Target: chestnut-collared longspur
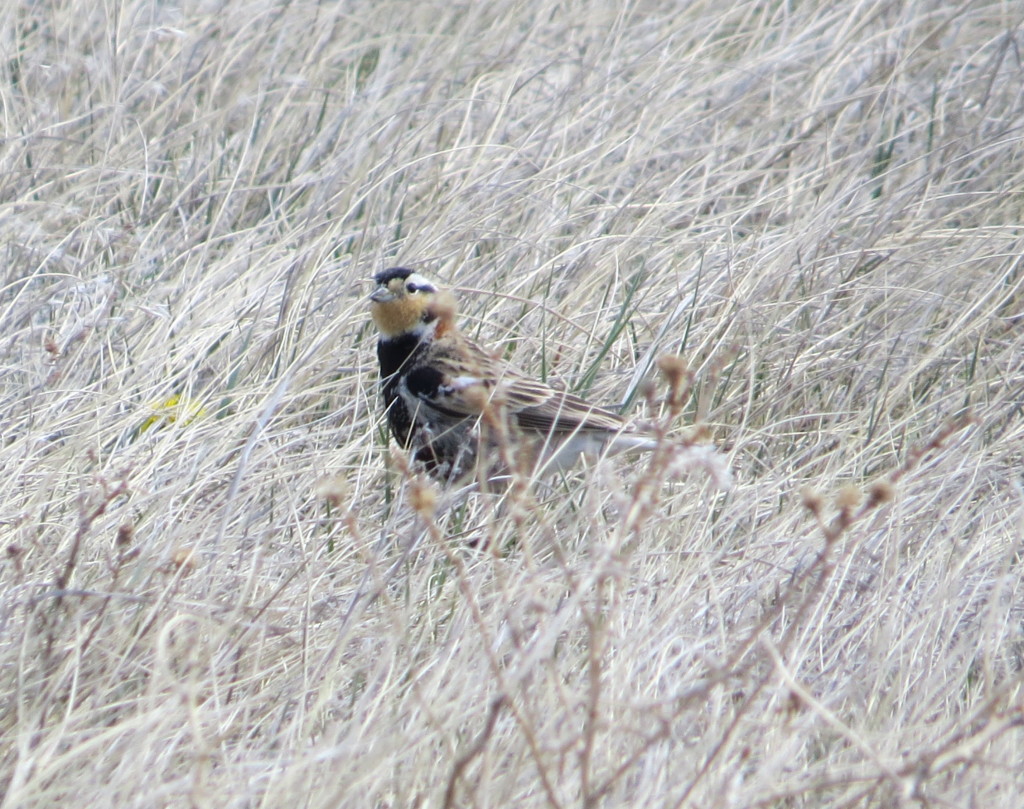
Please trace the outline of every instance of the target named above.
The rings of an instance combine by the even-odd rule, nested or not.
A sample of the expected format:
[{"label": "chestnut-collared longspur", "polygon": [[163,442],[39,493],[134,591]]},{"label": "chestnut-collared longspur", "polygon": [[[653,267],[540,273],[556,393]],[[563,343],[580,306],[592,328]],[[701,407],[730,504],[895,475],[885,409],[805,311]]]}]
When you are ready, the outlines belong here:
[{"label": "chestnut-collared longspur", "polygon": [[455,324],[456,305],[452,296],[414,270],[395,267],[375,274],[376,288],[370,296],[372,318],[380,333],[377,347],[386,416],[393,437],[434,477],[450,481],[478,471],[478,460],[487,476],[497,465],[493,430],[482,429],[481,421],[488,412],[506,420],[512,443],[527,442],[535,471],[545,472],[567,468],[583,453],[618,452],[634,449],[653,449],[657,443],[653,436],[638,431],[617,414],[526,376],[465,336]]}]

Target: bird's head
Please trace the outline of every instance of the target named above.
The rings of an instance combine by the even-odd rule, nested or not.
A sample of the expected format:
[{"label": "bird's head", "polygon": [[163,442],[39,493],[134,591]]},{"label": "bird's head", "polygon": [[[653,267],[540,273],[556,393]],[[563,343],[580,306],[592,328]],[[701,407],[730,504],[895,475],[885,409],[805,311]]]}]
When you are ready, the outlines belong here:
[{"label": "bird's head", "polygon": [[383,270],[374,276],[376,287],[370,296],[372,319],[383,337],[388,339],[410,334],[423,335],[430,329],[436,335],[453,324],[455,312],[454,301],[450,294],[439,289],[434,283],[411,269],[397,267]]}]

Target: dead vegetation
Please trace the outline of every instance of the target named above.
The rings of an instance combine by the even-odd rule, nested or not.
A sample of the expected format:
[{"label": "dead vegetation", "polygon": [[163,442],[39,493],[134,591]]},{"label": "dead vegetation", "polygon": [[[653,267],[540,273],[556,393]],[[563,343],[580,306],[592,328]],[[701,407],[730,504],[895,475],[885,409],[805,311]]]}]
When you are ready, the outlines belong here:
[{"label": "dead vegetation", "polygon": [[[0,667],[3,806],[304,806],[1018,807],[1021,793],[1024,324],[1021,12],[1011,3],[435,3],[69,3],[0,10],[4,139],[0,157],[0,464]],[[642,418],[700,424],[728,456],[735,484],[723,492],[700,471],[671,476],[661,459],[601,462],[562,480],[454,502],[399,467],[382,436],[364,277],[389,263],[415,264],[458,290],[467,329],[523,367]]]}]

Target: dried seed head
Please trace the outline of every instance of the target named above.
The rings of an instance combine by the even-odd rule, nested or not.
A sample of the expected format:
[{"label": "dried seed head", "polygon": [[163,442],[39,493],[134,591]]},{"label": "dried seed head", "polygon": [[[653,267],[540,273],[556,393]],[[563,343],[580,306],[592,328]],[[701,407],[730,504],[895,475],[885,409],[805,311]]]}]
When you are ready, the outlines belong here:
[{"label": "dried seed head", "polygon": [[681,357],[677,355],[670,355],[666,354],[658,357],[656,361],[657,366],[671,386],[675,386],[681,383],[685,376],[688,370],[687,362]]},{"label": "dried seed head", "polygon": [[453,329],[457,310],[457,306],[454,296],[446,292],[437,292],[431,301],[426,313],[428,318],[437,320],[438,324],[436,334],[439,336]]},{"label": "dried seed head", "polygon": [[490,392],[484,384],[472,384],[462,389],[461,394],[469,405],[482,412],[487,412],[497,401],[491,397]]},{"label": "dried seed head", "polygon": [[675,408],[679,408],[682,404],[685,393],[689,386],[688,366],[685,360],[677,355],[660,355],[657,360],[657,366],[668,382],[669,390],[668,403]]},{"label": "dried seed head", "polygon": [[326,500],[329,505],[333,508],[340,508],[345,501],[348,490],[347,480],[340,475],[334,475],[320,479],[316,484],[315,489],[315,494],[318,498]]},{"label": "dried seed head", "polygon": [[116,546],[121,547],[125,547],[131,545],[134,540],[134,528],[133,524],[129,522],[125,522],[118,528],[115,541]]},{"label": "dried seed head", "polygon": [[882,479],[874,482],[869,488],[869,501],[872,505],[876,505],[889,502],[895,498],[895,488],[889,480]]},{"label": "dried seed head", "polygon": [[173,551],[171,559],[171,565],[175,568],[181,570],[185,573],[191,572],[196,566],[196,556],[194,547],[180,546]]},{"label": "dried seed head", "polygon": [[802,505],[809,511],[816,516],[820,516],[824,503],[821,494],[815,489],[809,485],[801,488],[800,493]]},{"label": "dried seed head", "polygon": [[438,499],[436,490],[430,483],[420,478],[414,478],[411,484],[409,494],[409,501],[411,506],[418,514],[426,519],[431,519],[435,513]]},{"label": "dried seed head", "polygon": [[390,455],[391,461],[395,469],[404,477],[410,475],[410,469],[408,456],[401,450],[392,444],[390,448]]},{"label": "dried seed head", "polygon": [[836,506],[842,510],[850,510],[859,505],[862,499],[862,494],[858,487],[852,484],[847,484],[840,489],[836,496]]}]

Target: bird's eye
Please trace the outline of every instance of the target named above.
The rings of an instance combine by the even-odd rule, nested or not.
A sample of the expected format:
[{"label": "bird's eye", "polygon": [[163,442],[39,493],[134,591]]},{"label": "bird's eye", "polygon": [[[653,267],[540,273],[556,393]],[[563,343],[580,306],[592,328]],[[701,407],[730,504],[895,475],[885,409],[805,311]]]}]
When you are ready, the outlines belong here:
[{"label": "bird's eye", "polygon": [[406,285],[407,292],[411,293],[415,293],[417,291],[417,287],[414,283],[410,283]]}]

